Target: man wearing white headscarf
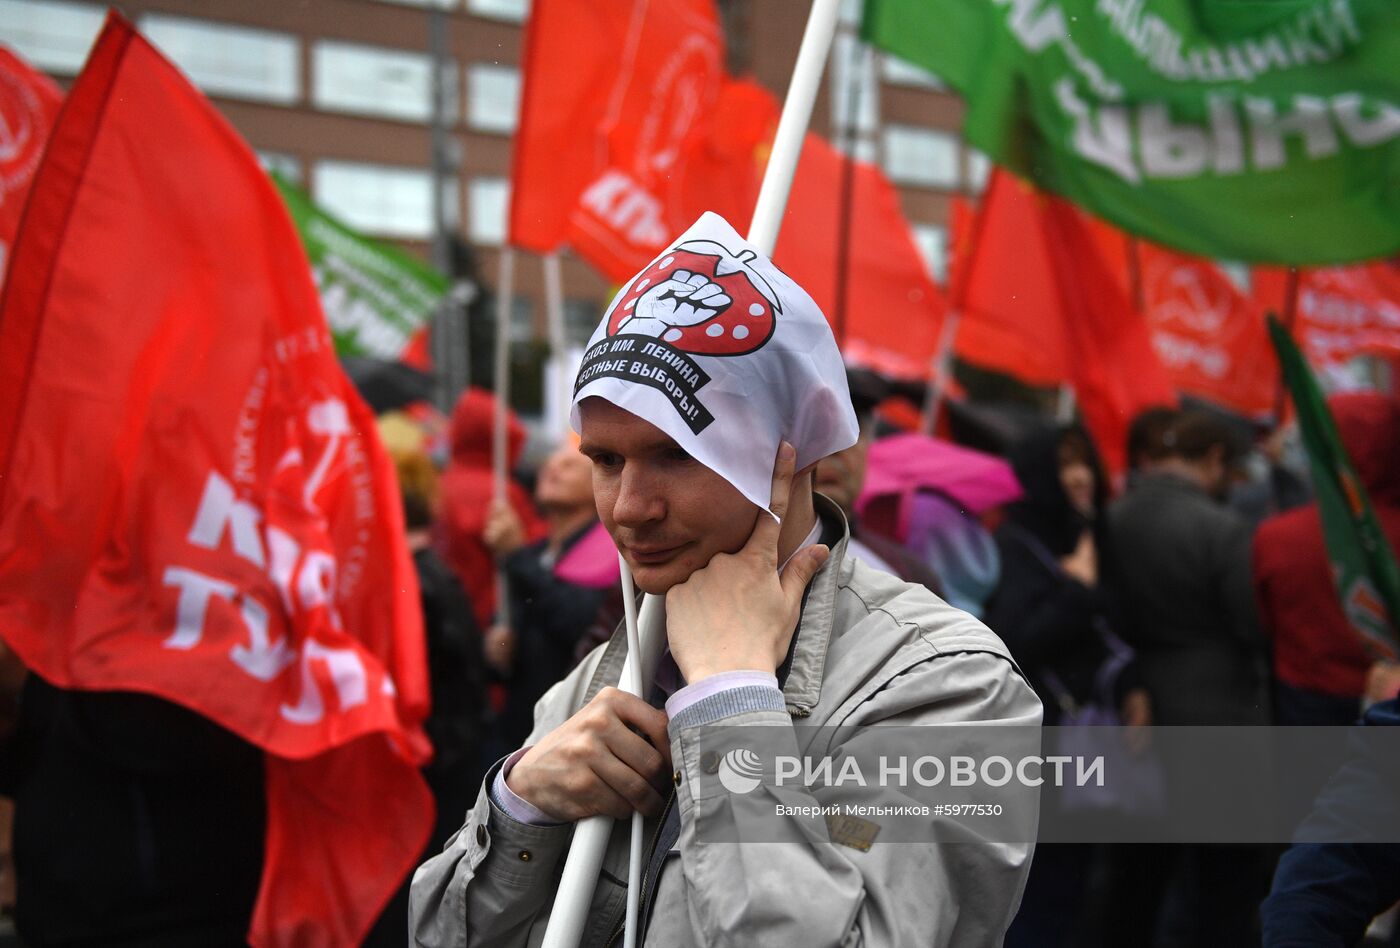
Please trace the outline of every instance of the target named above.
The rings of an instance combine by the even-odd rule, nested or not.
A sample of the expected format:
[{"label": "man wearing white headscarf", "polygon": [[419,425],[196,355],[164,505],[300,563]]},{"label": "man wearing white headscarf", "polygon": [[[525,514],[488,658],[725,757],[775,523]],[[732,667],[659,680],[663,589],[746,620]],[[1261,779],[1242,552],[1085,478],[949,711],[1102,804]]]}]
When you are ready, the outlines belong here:
[{"label": "man wearing white headscarf", "polygon": [[[665,598],[666,652],[644,700],[616,689],[627,644],[621,630],[541,699],[527,745],[492,767],[462,830],[415,875],[410,937],[415,945],[537,945],[546,927],[574,820],[601,814],[624,819],[637,809],[649,816],[639,944],[672,947],[722,945],[998,946],[1019,902],[1033,846],[954,831],[960,845],[874,843],[876,823],[829,824],[829,839],[809,844],[716,844],[703,842],[725,812],[713,789],[717,758],[696,748],[701,729],[722,725],[830,725],[994,723],[1038,727],[1041,706],[995,634],[930,593],[846,556],[848,532],[841,510],[811,489],[815,462],[854,443],[858,433],[839,353],[823,316],[807,294],[716,215],[707,214],[619,292],[586,352],[575,389],[573,421],[592,464],[598,511],[641,590]],[[592,900],[582,945],[609,946],[618,935],[626,897],[627,833],[615,830]]]}]

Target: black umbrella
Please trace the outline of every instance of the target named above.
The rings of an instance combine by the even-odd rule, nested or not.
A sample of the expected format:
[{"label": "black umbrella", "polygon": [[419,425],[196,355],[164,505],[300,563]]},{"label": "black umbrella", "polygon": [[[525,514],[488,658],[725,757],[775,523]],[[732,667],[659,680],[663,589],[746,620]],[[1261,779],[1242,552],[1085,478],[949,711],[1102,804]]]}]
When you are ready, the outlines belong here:
[{"label": "black umbrella", "polygon": [[360,356],[343,356],[340,361],[346,373],[369,405],[377,413],[389,412],[415,402],[432,400],[436,381],[431,374],[400,362]]}]

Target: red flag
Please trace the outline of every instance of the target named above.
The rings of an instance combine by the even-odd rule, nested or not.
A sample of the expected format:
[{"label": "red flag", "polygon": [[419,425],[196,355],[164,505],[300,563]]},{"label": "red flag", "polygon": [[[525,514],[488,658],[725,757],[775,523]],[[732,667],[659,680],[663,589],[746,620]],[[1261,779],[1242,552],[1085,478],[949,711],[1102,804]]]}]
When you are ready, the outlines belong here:
[{"label": "red flag", "polygon": [[1070,362],[1056,278],[1041,235],[1041,209],[1043,202],[1029,185],[998,169],[992,175],[975,216],[968,223],[969,237],[956,236],[955,243],[966,248],[956,255],[951,286],[950,307],[961,312],[955,350],[965,361],[1008,374],[1032,385],[1057,385],[1070,377]]},{"label": "red flag", "polygon": [[369,412],[339,369],[302,246],[279,196],[246,145],[198,92],[119,16],[112,14],[69,98],[37,175],[0,312],[0,633],[30,668],[61,687],[144,691],[195,710],[267,751],[268,826],[264,876],[249,936],[257,946],[356,944],[415,861],[432,826],[432,801],[417,767],[429,752],[420,726],[429,702],[416,577],[407,551],[395,481]]},{"label": "red flag", "polygon": [[773,259],[814,298],[836,330],[843,354],[849,361],[894,377],[923,380],[929,377],[944,314],[943,298],[925,265],[900,208],[897,192],[878,168],[866,162],[855,162],[853,177],[845,293],[846,307],[845,327],[836,326],[840,260],[841,200],[844,159],[816,134],[807,135]]},{"label": "red flag", "polygon": [[1109,224],[1086,214],[1104,255],[1124,291],[1147,319],[1156,351],[1175,388],[1249,416],[1263,416],[1275,411],[1280,369],[1260,309],[1216,263],[1133,238]]},{"label": "red flag", "polygon": [[[1392,260],[1378,260],[1356,266],[1308,269],[1299,272],[1293,331],[1309,361],[1326,376],[1336,373],[1344,364],[1358,355],[1400,353],[1400,264]],[[1283,317],[1286,312],[1287,273],[1286,269],[1259,267],[1253,271],[1254,295],[1259,307]]]},{"label": "red flag", "polygon": [[[568,240],[608,257],[629,255],[632,243],[653,247],[670,238],[662,214],[667,188],[676,184],[698,120],[712,114],[723,77],[723,42],[712,0],[608,0],[588,5],[586,12],[567,0],[537,0],[526,30],[521,116],[514,143],[510,224],[510,243],[539,252],[551,252]],[[629,277],[655,253],[649,250],[641,262],[625,271]]]},{"label": "red flag", "polygon": [[1082,413],[1111,472],[1124,467],[1126,426],[1142,408],[1176,402],[1176,395],[1154,350],[1146,322],[1132,307],[1116,273],[1104,256],[1088,218],[1064,200],[1040,193],[1000,170],[995,171],[973,224],[973,240],[956,264],[953,305],[962,309],[956,350],[963,359],[1039,384],[1072,383]]},{"label": "red flag", "polygon": [[1126,295],[1115,285],[1112,272],[1097,248],[1088,220],[1072,205],[1060,198],[1044,195],[1042,238],[1056,276],[1061,304],[1059,319],[1066,330],[1072,362],[1072,382],[1084,421],[1093,434],[1106,464],[1115,475],[1126,467],[1126,437],[1129,424],[1140,411],[1153,406],[1176,403],[1176,394],[1156,354],[1146,321],[1132,307]]},{"label": "red flag", "polygon": [[3,283],[9,248],[15,238],[26,196],[63,98],[62,90],[49,78],[31,67],[0,44],[0,283]]}]

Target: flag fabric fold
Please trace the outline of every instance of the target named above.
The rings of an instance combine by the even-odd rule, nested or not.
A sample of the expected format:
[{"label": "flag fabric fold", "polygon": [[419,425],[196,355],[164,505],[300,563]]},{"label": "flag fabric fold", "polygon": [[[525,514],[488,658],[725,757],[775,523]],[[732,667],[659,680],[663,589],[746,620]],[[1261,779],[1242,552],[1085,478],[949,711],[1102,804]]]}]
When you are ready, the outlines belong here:
[{"label": "flag fabric fold", "polygon": [[63,99],[62,91],[51,79],[34,69],[4,46],[0,44],[0,128],[4,133],[3,147],[0,151],[0,284],[3,284],[9,247],[17,232],[25,199]]},{"label": "flag fabric fold", "polygon": [[[945,313],[944,298],[927,269],[900,208],[897,192],[879,167],[857,160],[853,166],[847,259],[841,259],[842,193],[845,158],[819,136],[808,133],[773,259],[812,296],[833,326],[845,360],[890,377],[921,381],[929,378]],[[845,317],[838,326],[840,270],[845,267]]]},{"label": "flag fabric fold", "polygon": [[428,322],[449,290],[449,279],[404,252],[361,235],[315,205],[304,191],[274,173],[273,179],[294,220],[313,271],[323,309],[339,354],[395,360],[404,357],[427,328]]},{"label": "flag fabric fold", "polygon": [[1119,278],[1103,255],[1090,218],[1061,198],[1038,192],[1001,170],[995,171],[970,227],[971,242],[959,239],[951,305],[961,313],[955,350],[962,359],[1037,384],[1071,383],[1081,411],[1111,471],[1124,469],[1126,428],[1138,411],[1154,405],[1176,404],[1176,394],[1153,346],[1146,320],[1134,310]]},{"label": "flag fabric fold", "polygon": [[432,801],[418,768],[431,753],[421,727],[429,701],[417,581],[405,542],[398,489],[369,412],[341,371],[292,220],[251,151],[205,99],[120,16],[112,13],[65,105],[38,171],[0,307],[0,635],[33,671],[63,688],[141,690],[200,713],[266,751],[269,813],[265,871],[249,939],[259,946],[328,946],[357,943],[417,859],[432,824]]},{"label": "flag fabric fold", "polygon": [[1400,153],[1400,101],[1396,97],[1395,63],[1400,60],[1400,6],[1389,0],[1292,0],[1286,3],[1243,3],[1232,0],[867,0],[862,35],[876,46],[928,69],[963,95],[968,105],[963,135],[995,162],[1127,230],[1166,246],[1200,256],[1293,265],[1338,265],[1400,252],[1400,191],[1390,185]]}]

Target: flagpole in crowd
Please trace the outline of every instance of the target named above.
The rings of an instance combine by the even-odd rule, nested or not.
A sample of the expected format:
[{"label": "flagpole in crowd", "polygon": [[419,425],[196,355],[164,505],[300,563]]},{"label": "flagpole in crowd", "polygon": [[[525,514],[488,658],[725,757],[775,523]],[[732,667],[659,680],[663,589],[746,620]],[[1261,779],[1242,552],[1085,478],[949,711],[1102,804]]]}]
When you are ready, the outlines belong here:
[{"label": "flagpole in crowd", "polygon": [[[814,103],[834,35],[841,0],[814,0],[801,44],[747,237],[765,256],[773,252]],[[579,822],[574,834],[543,943],[543,948],[575,948],[580,941],[613,822],[608,816],[595,816]],[[651,677],[664,628],[664,598],[646,594],[639,616],[627,615],[628,652],[620,684],[640,695],[641,683]],[[634,814],[629,879],[626,945],[634,945],[638,934],[637,897],[642,856],[639,843],[640,820]],[[625,561],[621,561],[625,592],[632,581]]]},{"label": "flagpole in crowd", "polygon": [[949,273],[949,303],[933,364],[935,374],[928,392],[921,422],[922,433],[931,436],[935,433],[939,414],[949,386],[957,338],[968,293],[968,285],[975,270],[977,253],[983,242],[982,238],[988,213],[990,183],[972,215],[965,246],[961,241],[955,242],[951,273]]},{"label": "flagpole in crowd", "polygon": [[[1295,330],[1300,274],[1298,267],[1288,267],[1285,281],[1284,297],[1282,301],[1280,318],[1284,328],[1291,338]],[[1286,378],[1281,367],[1275,395],[1274,414],[1275,425],[1282,425],[1287,401],[1287,391]]]},{"label": "flagpole in crowd", "polygon": [[[496,300],[496,335],[494,353],[494,401],[492,441],[493,502],[504,505],[508,501],[507,482],[509,470],[507,431],[510,390],[509,378],[510,360],[510,316],[513,300],[514,249],[508,242],[501,247],[498,274]],[[499,624],[509,625],[509,603],[504,572],[498,567],[496,573],[497,615]]]},{"label": "flagpole in crowd", "polygon": [[[848,298],[851,232],[854,216],[854,203],[855,153],[859,139],[858,118],[864,81],[864,60],[870,55],[869,51],[848,32],[843,35],[851,46],[851,55],[846,58],[845,74],[847,79],[846,97],[842,133],[842,182],[839,221],[834,322],[837,344],[844,348],[847,340]],[[857,68],[857,58],[863,60]]]},{"label": "flagpole in crowd", "polygon": [[567,360],[561,265],[557,251],[543,255],[542,259],[548,340],[551,356],[552,389],[554,394],[552,403],[546,406],[548,417],[547,428],[551,436],[560,436],[567,424],[570,402],[570,367]]}]

